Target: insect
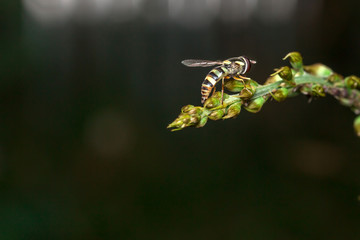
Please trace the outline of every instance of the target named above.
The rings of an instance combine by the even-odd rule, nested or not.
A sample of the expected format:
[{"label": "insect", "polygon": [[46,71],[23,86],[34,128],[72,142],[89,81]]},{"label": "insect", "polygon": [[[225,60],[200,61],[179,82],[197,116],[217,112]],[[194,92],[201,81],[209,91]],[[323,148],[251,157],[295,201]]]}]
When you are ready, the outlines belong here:
[{"label": "insect", "polygon": [[249,79],[243,75],[250,71],[252,64],[256,64],[256,60],[251,60],[243,56],[235,57],[223,61],[219,60],[214,61],[208,60],[201,60],[191,59],[183,60],[181,63],[189,67],[208,67],[212,66],[219,65],[211,70],[206,76],[202,84],[201,89],[201,103],[203,104],[210,95],[213,88],[215,93],[215,86],[217,82],[222,81],[222,98],[223,100],[224,84],[224,79],[234,78],[236,80],[243,81]]}]

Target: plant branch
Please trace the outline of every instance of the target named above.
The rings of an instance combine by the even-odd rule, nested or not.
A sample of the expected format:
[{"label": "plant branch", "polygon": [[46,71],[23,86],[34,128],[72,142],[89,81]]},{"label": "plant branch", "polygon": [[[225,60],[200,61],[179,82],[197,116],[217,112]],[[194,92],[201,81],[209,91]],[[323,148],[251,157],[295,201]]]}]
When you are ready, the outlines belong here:
[{"label": "plant branch", "polygon": [[207,123],[208,119],[215,120],[234,118],[240,114],[241,108],[253,113],[259,112],[267,100],[271,97],[279,102],[283,101],[289,97],[294,97],[300,94],[306,95],[311,98],[316,97],[323,97],[327,94],[331,95],[337,99],[342,104],[350,108],[357,116],[354,122],[354,127],[357,134],[360,138],[360,79],[355,76],[351,76],[344,78],[340,75],[334,72],[328,67],[322,64],[315,64],[308,66],[303,66],[301,54],[297,52],[293,52],[284,57],[290,59],[291,68],[287,66],[276,69],[275,73],[271,74],[263,86],[251,79],[245,81],[245,82],[234,79],[227,80],[224,87],[231,92],[237,93],[231,95],[224,93],[221,100],[221,92],[216,92],[201,106],[188,105],[183,107],[179,116],[168,127],[175,131],[191,126],[202,127]]}]

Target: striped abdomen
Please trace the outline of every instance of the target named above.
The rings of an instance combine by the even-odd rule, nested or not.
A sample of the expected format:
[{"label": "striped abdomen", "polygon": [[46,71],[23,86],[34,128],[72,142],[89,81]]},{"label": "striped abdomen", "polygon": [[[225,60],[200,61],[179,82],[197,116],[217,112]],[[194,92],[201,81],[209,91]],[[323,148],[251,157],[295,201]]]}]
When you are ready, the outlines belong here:
[{"label": "striped abdomen", "polygon": [[201,91],[202,98],[201,99],[201,103],[204,103],[209,96],[216,83],[221,80],[228,75],[228,71],[225,67],[221,66],[217,66],[219,67],[216,67],[209,72],[205,78],[205,79],[202,84]]}]

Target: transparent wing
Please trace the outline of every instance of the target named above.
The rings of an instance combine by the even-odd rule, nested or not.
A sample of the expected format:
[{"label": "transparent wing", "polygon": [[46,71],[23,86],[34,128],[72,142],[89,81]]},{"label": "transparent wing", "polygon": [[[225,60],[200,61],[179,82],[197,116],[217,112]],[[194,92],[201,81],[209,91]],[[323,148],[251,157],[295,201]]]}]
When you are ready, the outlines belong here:
[{"label": "transparent wing", "polygon": [[222,64],[222,61],[218,60],[217,61],[207,60],[189,59],[185,60],[181,61],[183,62],[180,62],[186,66],[191,67],[207,67],[211,66],[218,65]]}]

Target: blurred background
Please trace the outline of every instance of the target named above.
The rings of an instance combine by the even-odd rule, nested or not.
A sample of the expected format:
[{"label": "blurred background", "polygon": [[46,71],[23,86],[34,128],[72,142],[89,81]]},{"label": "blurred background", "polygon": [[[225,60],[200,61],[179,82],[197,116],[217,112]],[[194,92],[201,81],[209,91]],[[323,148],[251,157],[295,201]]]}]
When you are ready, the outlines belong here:
[{"label": "blurred background", "polygon": [[203,128],[171,132],[165,127],[178,116],[181,107],[187,104],[200,105],[200,87],[205,75],[210,69],[185,67],[179,63],[188,57],[214,60],[243,55],[256,59],[258,63],[248,75],[262,84],[275,67],[289,64],[280,60],[290,51],[301,51],[305,64],[322,62],[344,76],[354,74],[359,76],[360,36],[359,1],[315,0],[44,0],[3,0],[0,9],[0,240],[36,239],[288,239],[360,239],[360,141],[353,132],[354,114],[329,96],[309,103],[301,96],[279,103],[269,101],[257,115],[243,111],[237,119],[209,123]]}]

